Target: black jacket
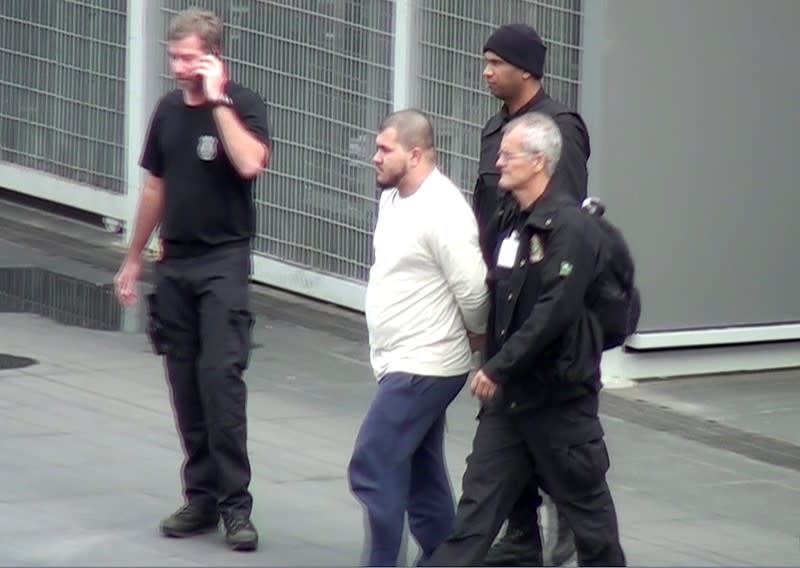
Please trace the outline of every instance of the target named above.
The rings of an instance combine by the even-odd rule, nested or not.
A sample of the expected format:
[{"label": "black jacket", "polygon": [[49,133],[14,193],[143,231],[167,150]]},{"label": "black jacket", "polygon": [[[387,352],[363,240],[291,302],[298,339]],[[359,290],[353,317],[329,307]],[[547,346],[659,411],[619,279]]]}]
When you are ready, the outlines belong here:
[{"label": "black jacket", "polygon": [[565,193],[579,204],[587,197],[587,162],[590,156],[590,142],[587,127],[579,114],[549,97],[541,87],[536,95],[514,115],[510,115],[505,106],[486,123],[482,131],[478,177],[473,194],[473,207],[481,232],[485,229],[486,225],[499,204],[502,196],[498,187],[499,175],[495,166],[503,132],[503,127],[514,118],[529,112],[541,112],[552,117],[559,126],[563,139],[561,156],[552,180],[552,185]]},{"label": "black jacket", "polygon": [[[584,212],[563,192],[555,191],[550,187],[531,209],[522,212],[512,199],[506,198],[488,224],[481,247],[491,252],[489,281],[490,309],[484,370],[503,389],[502,402],[512,412],[575,399],[600,390],[600,358],[602,351],[602,336],[599,324],[586,308],[584,300],[596,273],[600,251],[600,239],[596,227]],[[497,251],[504,236],[515,228],[519,233],[519,245],[512,268],[497,267]]]}]

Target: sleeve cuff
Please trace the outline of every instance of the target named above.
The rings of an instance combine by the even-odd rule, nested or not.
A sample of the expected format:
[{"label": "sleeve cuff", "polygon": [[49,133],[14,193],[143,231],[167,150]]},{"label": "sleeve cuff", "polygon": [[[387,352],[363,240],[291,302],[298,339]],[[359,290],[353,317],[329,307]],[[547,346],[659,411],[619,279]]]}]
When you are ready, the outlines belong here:
[{"label": "sleeve cuff", "polygon": [[503,370],[497,361],[497,355],[485,363],[482,367],[482,369],[487,376],[494,382],[499,385],[503,385],[508,383],[509,375],[505,372]]}]

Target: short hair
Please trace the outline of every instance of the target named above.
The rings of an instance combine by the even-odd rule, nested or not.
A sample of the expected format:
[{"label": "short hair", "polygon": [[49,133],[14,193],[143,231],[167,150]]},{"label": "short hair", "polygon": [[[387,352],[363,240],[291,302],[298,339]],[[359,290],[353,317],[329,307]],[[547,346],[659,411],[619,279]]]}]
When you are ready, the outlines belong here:
[{"label": "short hair", "polygon": [[522,128],[522,145],[525,152],[533,155],[541,153],[545,156],[548,174],[552,177],[561,155],[563,141],[559,127],[551,117],[538,111],[521,115],[507,123],[504,128],[504,133],[508,133],[517,128]]},{"label": "short hair", "polygon": [[176,14],[170,21],[168,32],[168,41],[177,41],[182,40],[192,35],[196,35],[201,41],[204,47],[208,52],[216,54],[222,51],[222,34],[223,28],[221,20],[212,12],[195,8],[190,8]]},{"label": "short hair", "polygon": [[433,125],[429,117],[421,111],[416,109],[404,109],[388,115],[381,123],[378,131],[381,132],[392,127],[397,133],[397,138],[400,144],[407,150],[418,147],[427,152],[431,152],[435,150]]}]

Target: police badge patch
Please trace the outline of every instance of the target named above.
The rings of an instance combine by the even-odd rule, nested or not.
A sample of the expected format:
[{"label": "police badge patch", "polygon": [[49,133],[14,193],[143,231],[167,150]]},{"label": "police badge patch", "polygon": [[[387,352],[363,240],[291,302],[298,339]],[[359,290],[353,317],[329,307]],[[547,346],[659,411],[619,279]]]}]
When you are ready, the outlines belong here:
[{"label": "police badge patch", "polygon": [[211,161],[215,159],[217,155],[217,148],[218,142],[216,137],[204,135],[199,137],[197,147],[197,154],[200,159],[204,161]]},{"label": "police badge patch", "polygon": [[544,254],[543,246],[541,240],[538,235],[533,235],[530,240],[530,253],[529,257],[531,262],[536,263],[540,262],[543,258]]}]

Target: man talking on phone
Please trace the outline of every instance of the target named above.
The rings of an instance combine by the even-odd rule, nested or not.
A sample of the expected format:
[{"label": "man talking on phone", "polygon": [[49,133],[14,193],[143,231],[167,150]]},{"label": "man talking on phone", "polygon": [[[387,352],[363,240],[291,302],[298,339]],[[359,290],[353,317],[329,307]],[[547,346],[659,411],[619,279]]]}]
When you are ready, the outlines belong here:
[{"label": "man talking on phone", "polygon": [[155,268],[155,292],[148,297],[150,312],[149,334],[156,352],[164,356],[167,377],[185,457],[183,470],[185,504],[161,523],[161,532],[167,537],[184,537],[217,529],[221,517],[228,545],[235,550],[255,550],[259,535],[250,520],[253,499],[249,491],[251,472],[247,448],[246,407],[247,391],[242,375],[249,362],[252,319],[247,295],[251,270],[251,242],[255,228],[253,181],[267,166],[271,148],[264,100],[253,91],[228,79],[221,57],[222,23],[213,13],[192,9],[178,13],[171,21],[168,34],[169,64],[179,88],[162,97],[153,113],[140,164],[147,171],[128,252],[116,279],[117,296],[125,306],[136,303],[142,251],[155,227],[159,225],[163,252]]}]

